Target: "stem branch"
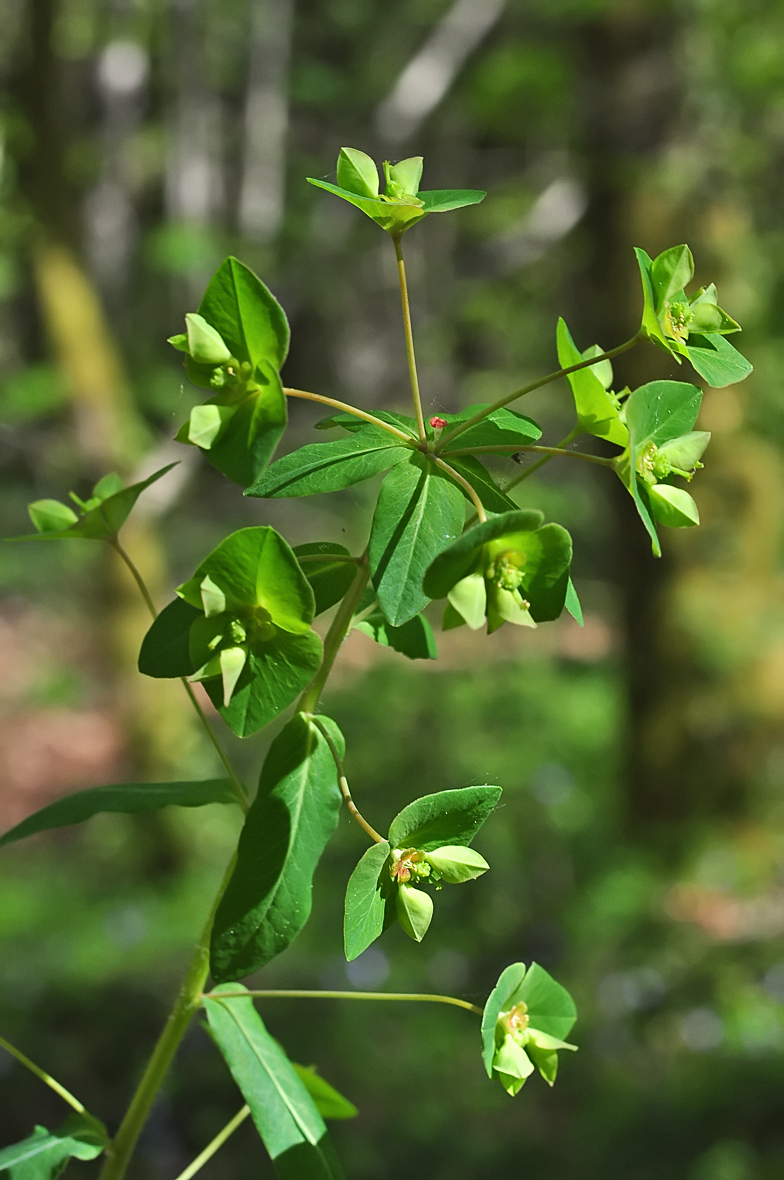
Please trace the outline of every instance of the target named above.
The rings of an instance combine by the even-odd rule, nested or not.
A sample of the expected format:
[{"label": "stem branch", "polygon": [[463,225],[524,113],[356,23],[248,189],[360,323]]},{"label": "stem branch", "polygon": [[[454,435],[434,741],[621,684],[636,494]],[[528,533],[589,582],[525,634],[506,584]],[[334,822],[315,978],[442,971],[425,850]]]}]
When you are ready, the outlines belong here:
[{"label": "stem branch", "polygon": [[[376,1001],[405,1001],[442,1003],[462,1008],[482,1015],[484,1010],[470,1002],[453,997],[426,993],[388,993],[370,992],[276,989],[274,990],[253,990],[234,993],[224,992],[215,995],[216,1000],[234,996],[250,996],[260,998],[298,998],[363,1000]],[[206,998],[212,998],[208,992]]]},{"label": "stem branch", "polygon": [[91,1116],[82,1103],[63,1086],[2,1036],[0,1036],[0,1046],[62,1098],[71,1108],[88,1119],[103,1130],[98,1120]]},{"label": "stem branch", "polygon": [[340,755],[333,741],[326,728],[317,716],[311,714],[310,718],[325,738],[335,763],[338,775],[340,788],[348,808],[358,823],[374,842],[383,843],[384,839],[363,817],[356,806],[352,798]]},{"label": "stem branch", "polygon": [[318,701],[341,645],[347,634],[356,608],[363,594],[369,578],[369,569],[366,551],[362,557],[355,576],[333,619],[324,641],[324,651],[321,665],[312,682],[304,692],[297,706],[297,710],[311,715],[318,705]]},{"label": "stem branch", "polygon": [[[485,510],[480,498],[470,483],[451,466],[435,454],[430,454],[429,457],[432,461],[451,476],[451,478],[461,485],[474,505],[478,519],[483,522],[487,519]],[[471,452],[466,451],[461,453],[466,454]]]},{"label": "stem branch", "polygon": [[[518,485],[530,476],[537,470],[552,460],[553,455],[547,454],[538,460],[507,482],[503,489],[506,494],[512,488]],[[563,439],[557,445],[557,449],[565,448],[571,442],[583,432],[578,425]]]},{"label": "stem branch", "polygon": [[[238,802],[243,811],[247,812],[249,806],[246,791],[230,762],[226,753],[214,732],[190,684],[183,676],[181,682],[205,732],[212,744],[231,781]],[[158,613],[143,577],[125,548],[116,535],[108,539],[109,543],[125,564],[131,573],[153,618],[157,619]]]},{"label": "stem branch", "polygon": [[325,396],[292,388],[284,387],[284,394],[291,397],[315,401],[346,412],[380,428],[394,435],[403,441],[411,443],[415,441],[411,435],[373,415],[344,402]]},{"label": "stem branch", "polygon": [[237,856],[235,852],[226,871],[175,1003],[119,1129],[107,1152],[107,1158],[98,1180],[121,1180],[124,1174],[140,1133],[176,1051],[194,1015],[200,1006],[203,990],[209,971],[209,944],[215,913],[235,867]]},{"label": "stem branch", "polygon": [[536,453],[546,455],[550,458],[560,456],[574,458],[611,468],[614,463],[613,459],[594,455],[583,452],[573,451],[559,447],[550,447],[537,445],[497,446],[490,445],[456,450],[447,453],[451,456],[489,454],[496,453],[500,454],[509,453]]},{"label": "stem branch", "polygon": [[456,426],[439,440],[439,451],[460,434],[466,430],[482,421],[495,411],[545,385],[579,370],[596,364],[604,360],[612,358],[630,349],[643,338],[638,332],[633,338],[613,349],[598,356],[589,358],[573,365],[553,372],[499,399],[465,421]]},{"label": "stem branch", "polygon": [[183,1172],[175,1180],[190,1180],[217,1151],[250,1114],[250,1107],[245,1105],[234,1117],[214,1138]]},{"label": "stem branch", "polygon": [[425,428],[414,349],[412,324],[405,267],[402,250],[401,234],[393,234],[392,238],[395,250],[399,278],[407,357],[412,395],[420,441],[425,442],[427,437]]}]

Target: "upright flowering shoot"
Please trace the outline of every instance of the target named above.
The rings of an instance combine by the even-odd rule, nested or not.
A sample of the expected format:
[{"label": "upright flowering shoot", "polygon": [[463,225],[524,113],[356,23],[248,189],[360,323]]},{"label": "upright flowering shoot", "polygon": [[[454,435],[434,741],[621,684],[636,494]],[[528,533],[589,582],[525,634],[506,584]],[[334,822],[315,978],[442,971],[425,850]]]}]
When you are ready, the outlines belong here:
[{"label": "upright flowering shoot", "polygon": [[518,1093],[527,1078],[537,1069],[548,1084],[553,1086],[557,1073],[559,1049],[576,1050],[576,1046],[564,1041],[574,1024],[577,1016],[575,1005],[569,993],[535,962],[527,969],[523,963],[514,963],[503,971],[485,1006],[482,1024],[483,1061],[489,1077],[497,1077],[511,1097]]}]

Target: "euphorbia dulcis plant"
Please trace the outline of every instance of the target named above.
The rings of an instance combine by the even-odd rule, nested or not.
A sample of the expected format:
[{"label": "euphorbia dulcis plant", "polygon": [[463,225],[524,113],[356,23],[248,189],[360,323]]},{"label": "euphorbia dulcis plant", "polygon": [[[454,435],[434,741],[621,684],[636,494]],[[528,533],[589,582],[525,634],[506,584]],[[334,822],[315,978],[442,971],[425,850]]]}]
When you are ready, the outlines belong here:
[{"label": "euphorbia dulcis plant", "polygon": [[[22,1142],[0,1150],[0,1166],[31,1180],[52,1180],[71,1158],[106,1156],[101,1180],[120,1180],[180,1040],[200,1008],[244,1099],[244,1106],[183,1174],[191,1177],[247,1116],[252,1117],[280,1177],[297,1175],[334,1180],[342,1175],[323,1118],[351,1117],[357,1110],[312,1070],[293,1064],[261,1019],[254,1000],[297,995],[349,1000],[358,993],[249,989],[241,982],[290,946],[310,915],[314,870],[345,806],[368,843],[346,885],[344,953],[352,961],[396,923],[419,944],[438,915],[439,890],[464,885],[481,895],[489,862],[471,844],[499,805],[500,786],[459,786],[415,799],[396,816],[384,837],[358,808],[347,783],[345,743],[337,722],[320,711],[322,693],[343,641],[352,629],[410,659],[436,659],[436,639],[425,613],[434,599],[444,603],[442,628],[536,627],[569,612],[581,622],[580,603],[571,577],[572,541],[564,527],[518,505],[511,493],[520,482],[555,457],[598,464],[619,478],[632,496],[656,554],[661,553],[657,525],[680,528],[698,524],[697,507],[686,488],[700,468],[710,435],[695,428],[703,390],[692,382],[654,381],[634,390],[614,388],[612,357],[648,339],[714,387],[735,383],[751,368],[726,337],[740,328],[720,306],[713,284],[688,295],[694,267],[687,246],[673,247],[652,260],[639,249],[643,308],[640,328],[631,339],[605,352],[598,344],[579,349],[562,318],[555,333],[559,369],[496,400],[424,418],[419,388],[402,245],[403,235],[430,215],[476,204],[486,195],[478,190],[421,190],[422,157],[383,164],[384,192],[376,163],[359,150],[343,148],[338,161],[336,182],[310,181],[365,212],[392,240],[398,267],[413,413],[369,409],[281,383],[290,334],[284,310],[258,277],[236,257],[225,260],[171,344],[184,355],[186,374],[209,393],[176,434],[253,498],[325,495],[383,474],[365,546],[356,554],[328,537],[293,547],[269,525],[242,528],[223,539],[159,612],[119,535],[139,495],[168,468],[128,487],[112,472],[72,506],[49,498],[29,505],[36,538],[104,540],[125,561],[154,617],[138,658],[142,674],[180,679],[223,767],[220,778],[186,782],[112,784],[71,794],[27,818],[0,839],[1,846],[40,831],[84,821],[96,813],[218,803],[243,809],[244,827],[174,1007],[123,1121],[112,1133],[72,1095],[3,1038],[1,1043],[74,1109],[56,1132],[38,1128]],[[577,1014],[567,991],[539,966],[514,963],[503,971],[483,1010],[459,997],[396,993],[360,993],[366,999],[447,1003],[482,1015],[482,1056],[487,1073],[514,1096],[536,1068],[550,1085]],[[268,749],[252,799],[200,704],[200,683],[233,733],[246,738],[291,711]],[[510,404],[564,376],[574,397],[575,426],[559,446],[543,445],[541,427]],[[330,408],[316,428],[341,434],[272,458],[283,435],[290,399],[305,399]],[[523,461],[536,457],[501,486],[484,462],[489,455]],[[614,457],[573,448],[574,439],[594,436],[616,449]]]}]

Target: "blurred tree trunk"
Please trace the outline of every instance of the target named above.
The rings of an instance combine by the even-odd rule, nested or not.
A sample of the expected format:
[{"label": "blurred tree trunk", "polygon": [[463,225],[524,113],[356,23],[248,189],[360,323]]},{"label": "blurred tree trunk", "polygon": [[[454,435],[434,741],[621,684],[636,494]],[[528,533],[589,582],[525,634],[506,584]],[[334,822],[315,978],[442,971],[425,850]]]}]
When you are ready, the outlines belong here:
[{"label": "blurred tree trunk", "polygon": [[[149,446],[149,433],[134,405],[120,354],[97,292],[78,255],[79,208],[77,195],[69,183],[65,163],[68,144],[79,133],[73,116],[76,99],[70,91],[76,80],[65,76],[73,66],[58,58],[54,50],[53,24],[57,14],[56,0],[27,0],[21,54],[11,90],[33,133],[32,148],[20,169],[20,184],[37,219],[32,244],[32,267],[41,314],[51,350],[63,372],[73,404],[77,444],[87,473],[94,479],[112,469],[129,478]],[[107,646],[117,654],[119,700],[135,742],[138,763],[149,773],[173,772],[194,742],[187,703],[179,698],[176,687],[165,683],[141,682],[136,667],[137,649],[150,620],[127,571],[107,548],[111,588],[105,615]],[[139,517],[124,528],[124,545],[145,575],[154,598],[159,601],[167,586],[166,563],[153,519]]]}]

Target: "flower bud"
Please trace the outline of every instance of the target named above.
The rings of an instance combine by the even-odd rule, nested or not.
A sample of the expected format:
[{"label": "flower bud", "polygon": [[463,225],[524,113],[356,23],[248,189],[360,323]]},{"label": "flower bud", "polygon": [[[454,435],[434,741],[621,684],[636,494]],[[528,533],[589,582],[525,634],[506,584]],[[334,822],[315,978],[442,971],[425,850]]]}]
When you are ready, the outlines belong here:
[{"label": "flower bud", "polygon": [[426,858],[433,870],[448,884],[456,884],[465,882],[476,878],[488,870],[490,866],[482,856],[472,849],[464,846],[444,846],[427,853]]},{"label": "flower bud", "polygon": [[433,911],[433,902],[430,895],[409,885],[401,884],[398,889],[396,900],[396,911],[399,922],[406,933],[417,942],[421,942],[431,922]]},{"label": "flower bud", "polygon": [[493,1059],[493,1067],[507,1092],[514,1095],[519,1091],[527,1077],[534,1072],[534,1066],[527,1054],[514,1039],[510,1034],[506,1034]]}]

